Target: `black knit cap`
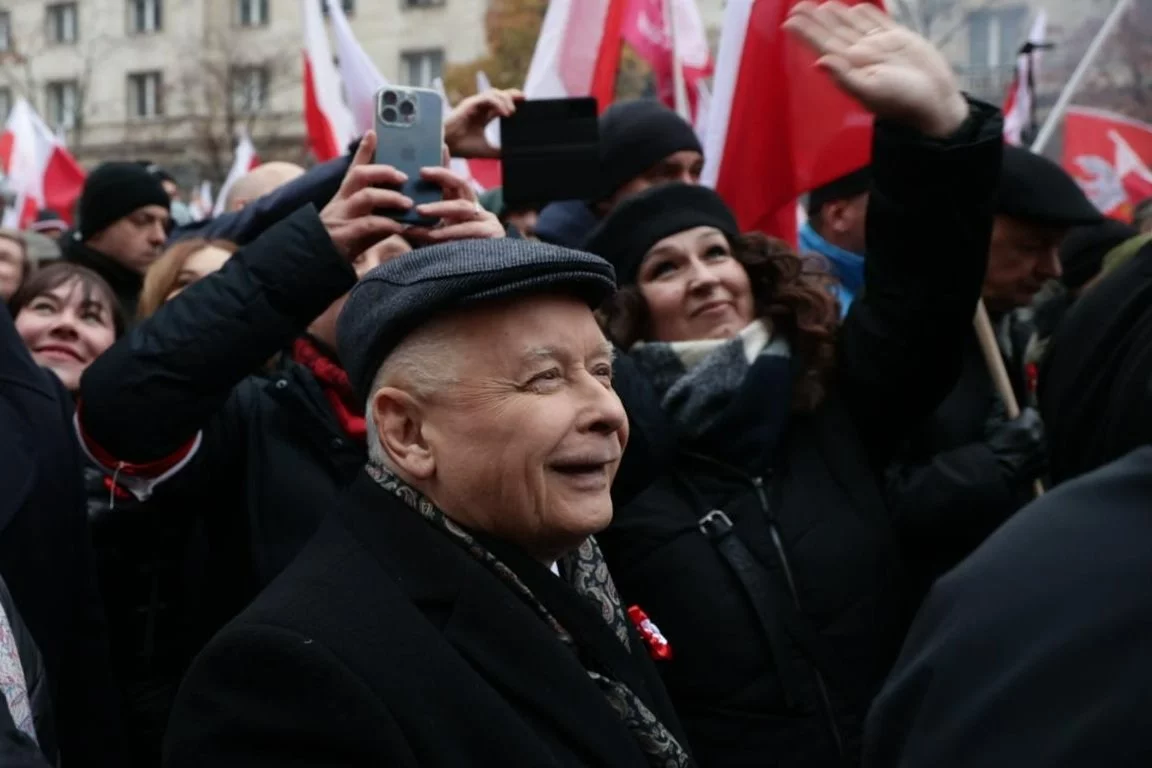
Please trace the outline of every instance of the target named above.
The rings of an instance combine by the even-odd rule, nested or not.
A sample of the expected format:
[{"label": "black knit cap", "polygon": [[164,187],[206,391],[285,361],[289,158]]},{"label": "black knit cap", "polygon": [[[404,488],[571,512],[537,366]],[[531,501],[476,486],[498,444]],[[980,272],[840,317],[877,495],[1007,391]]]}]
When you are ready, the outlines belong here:
[{"label": "black knit cap", "polygon": [[996,214],[1053,226],[1073,226],[1099,223],[1104,217],[1089,200],[1074,179],[1058,165],[1047,158],[1020,147],[1005,144],[1000,181],[994,210]]},{"label": "black knit cap", "polygon": [[683,151],[703,151],[694,129],[683,118],[659,102],[651,100],[635,100],[611,104],[599,118],[601,181],[601,200],[607,199],[627,183],[645,172],[670,155]]},{"label": "black knit cap", "polygon": [[87,178],[81,196],[79,207],[79,232],[81,240],[87,240],[119,220],[146,206],[157,205],[169,211],[170,199],[161,182],[146,167],[134,162],[106,162],[97,167]]},{"label": "black knit cap", "polygon": [[1133,227],[1111,219],[1106,219],[1097,224],[1078,227],[1068,233],[1061,245],[1059,255],[1063,271],[1061,282],[1068,288],[1074,290],[1081,287],[1098,275],[1102,267],[1104,257],[1114,248],[1139,235],[1138,231]]},{"label": "black knit cap", "polygon": [[616,290],[612,267],[604,260],[587,253],[529,240],[502,238],[458,241],[422,248],[385,263],[369,272],[353,288],[337,322],[338,355],[358,395],[366,402],[373,379],[381,363],[406,336],[436,316],[491,300],[535,294],[554,293],[572,295],[586,302],[591,309],[597,307]]},{"label": "black knit cap", "polygon": [[584,249],[605,259],[615,267],[619,287],[635,283],[640,266],[648,250],[660,240],[686,230],[702,226],[715,227],[733,241],[741,235],[735,218],[724,202],[712,189],[701,186],[674,183],[656,186],[623,201],[590,234],[584,244]]}]

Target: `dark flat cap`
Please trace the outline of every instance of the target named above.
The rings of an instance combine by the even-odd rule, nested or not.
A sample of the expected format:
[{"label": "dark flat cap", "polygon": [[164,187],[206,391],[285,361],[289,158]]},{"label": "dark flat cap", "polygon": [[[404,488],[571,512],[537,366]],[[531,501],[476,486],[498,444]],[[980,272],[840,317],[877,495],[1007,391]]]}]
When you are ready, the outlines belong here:
[{"label": "dark flat cap", "polygon": [[660,185],[628,198],[615,208],[590,234],[584,244],[584,249],[605,258],[615,268],[620,287],[635,283],[640,266],[647,251],[660,240],[686,230],[706,226],[720,230],[732,241],[741,235],[736,219],[721,198],[712,189],[701,186],[674,183]]},{"label": "dark flat cap", "polygon": [[595,309],[616,290],[613,268],[604,260],[587,253],[529,240],[511,239],[463,240],[420,249],[382,264],[363,277],[352,290],[338,320],[337,334],[339,356],[357,393],[366,400],[373,379],[381,363],[408,334],[438,315],[492,300],[540,293],[561,293],[576,296]]},{"label": "dark flat cap", "polygon": [[1101,271],[1104,257],[1116,247],[1138,235],[1138,231],[1129,225],[1110,219],[1104,219],[1098,224],[1078,227],[1071,230],[1061,244],[1059,256],[1062,267],[1061,282],[1069,289],[1078,289],[1094,278]]},{"label": "dark flat cap", "polygon": [[1071,176],[1053,161],[1020,147],[1005,144],[1000,182],[995,207],[995,214],[1057,226],[1073,226],[1098,223],[1103,217]]},{"label": "dark flat cap", "polygon": [[807,209],[810,216],[818,214],[824,205],[837,201],[849,200],[870,191],[872,179],[871,166],[865,166],[839,177],[811,191],[808,198]]}]

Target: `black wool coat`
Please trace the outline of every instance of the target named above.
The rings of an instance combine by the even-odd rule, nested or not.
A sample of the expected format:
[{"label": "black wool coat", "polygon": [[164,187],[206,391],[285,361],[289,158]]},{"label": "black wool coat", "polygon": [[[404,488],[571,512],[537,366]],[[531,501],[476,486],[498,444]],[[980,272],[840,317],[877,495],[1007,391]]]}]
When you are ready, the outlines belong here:
[{"label": "black wool coat", "polygon": [[72,400],[56,377],[35,365],[7,312],[0,310],[0,572],[25,623],[42,654],[56,721],[55,745],[69,766],[119,766],[120,729],[119,706],[110,673],[104,613],[97,589],[86,515],[80,453],[72,430]]},{"label": "black wool coat", "polygon": [[[164,761],[165,768],[203,768],[431,766],[647,766],[649,762],[572,651],[507,584],[401,501],[363,473],[295,562],[203,650],[183,683],[170,723]],[[674,735],[684,738],[644,645],[633,634],[630,654],[602,620],[599,627],[618,648],[615,674],[628,683]],[[557,580],[572,600],[584,601]]]}]

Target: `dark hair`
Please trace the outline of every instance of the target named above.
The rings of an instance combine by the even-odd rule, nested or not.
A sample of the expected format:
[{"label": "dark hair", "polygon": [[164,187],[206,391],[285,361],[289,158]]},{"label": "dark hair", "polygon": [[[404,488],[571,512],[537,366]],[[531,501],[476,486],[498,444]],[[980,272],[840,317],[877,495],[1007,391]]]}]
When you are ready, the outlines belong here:
[{"label": "dark hair", "polygon": [[[797,373],[792,408],[802,411],[814,410],[826,395],[826,381],[835,361],[835,335],[839,319],[838,306],[829,288],[834,282],[819,259],[801,258],[786,242],[757,233],[749,233],[732,242],[734,258],[743,266],[749,277],[756,316],[771,321],[774,332],[782,334],[790,343]],[[650,338],[650,319],[647,304],[637,284],[622,287],[600,310],[601,323],[609,339],[620,348],[628,349],[637,342]]]},{"label": "dark hair", "polygon": [[77,280],[84,291],[83,301],[88,302],[94,301],[107,304],[112,320],[116,338],[123,334],[126,324],[125,314],[116,295],[108,283],[91,269],[69,262],[59,262],[42,268],[32,273],[12,297],[9,302],[9,311],[14,318],[37,297],[44,295],[73,280]]}]

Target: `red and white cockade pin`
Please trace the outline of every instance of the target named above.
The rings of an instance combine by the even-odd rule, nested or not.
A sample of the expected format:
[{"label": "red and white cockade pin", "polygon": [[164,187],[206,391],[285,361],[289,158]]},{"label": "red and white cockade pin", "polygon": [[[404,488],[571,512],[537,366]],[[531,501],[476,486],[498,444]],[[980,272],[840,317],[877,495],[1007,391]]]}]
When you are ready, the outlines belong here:
[{"label": "red and white cockade pin", "polygon": [[652,658],[659,661],[667,661],[672,659],[673,655],[672,648],[670,644],[657,627],[639,606],[633,605],[627,609],[628,615],[636,626],[638,632],[648,647]]}]

